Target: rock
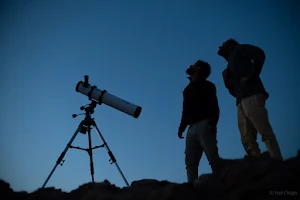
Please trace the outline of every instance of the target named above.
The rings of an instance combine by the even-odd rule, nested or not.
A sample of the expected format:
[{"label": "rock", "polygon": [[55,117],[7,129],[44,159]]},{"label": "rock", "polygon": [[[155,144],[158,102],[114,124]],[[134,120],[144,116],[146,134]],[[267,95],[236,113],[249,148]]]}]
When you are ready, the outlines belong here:
[{"label": "rock", "polygon": [[96,183],[90,183],[84,184],[77,189],[70,192],[69,197],[71,199],[86,200],[111,199],[119,199],[117,198],[122,192],[122,190],[114,185],[110,184],[110,182],[106,180],[102,181],[104,182]]},{"label": "rock", "polygon": [[158,190],[162,188],[168,184],[170,182],[164,181],[160,181],[152,179],[145,179],[141,180],[132,182],[130,189],[130,191],[135,199],[144,199],[146,200],[153,192]]},{"label": "rock", "polygon": [[188,183],[180,184],[170,183],[165,186],[157,191],[153,192],[150,197],[146,200],[180,200],[184,199],[195,200],[199,198],[199,193],[194,189],[192,184],[186,184]]},{"label": "rock", "polygon": [[39,189],[28,195],[28,199],[33,200],[37,199],[58,200],[62,200],[66,198],[68,194],[60,189],[56,189],[53,187],[49,187],[51,188],[43,188]]},{"label": "rock", "polygon": [[295,199],[300,195],[300,150],[297,156],[280,162],[275,162],[266,153],[260,158],[255,158],[249,157],[242,159],[224,159],[224,170],[221,177],[210,174],[202,174],[197,181],[193,184],[184,183],[180,184],[166,181],[160,181],[152,179],[145,179],[132,182],[130,187],[119,188],[112,184],[107,180],[96,183],[87,183],[68,193],[52,187],[46,188],[41,188],[31,193],[23,192],[14,192],[6,181],[0,180],[0,199],[7,200],[11,199],[28,200],[194,200],[198,199],[205,200],[237,200],[241,199],[245,200],[262,199],[268,200],[275,199],[289,199],[289,197]]},{"label": "rock", "polygon": [[13,190],[10,188],[10,184],[5,182],[6,181],[0,180],[0,194],[4,194],[9,195],[13,194]]}]

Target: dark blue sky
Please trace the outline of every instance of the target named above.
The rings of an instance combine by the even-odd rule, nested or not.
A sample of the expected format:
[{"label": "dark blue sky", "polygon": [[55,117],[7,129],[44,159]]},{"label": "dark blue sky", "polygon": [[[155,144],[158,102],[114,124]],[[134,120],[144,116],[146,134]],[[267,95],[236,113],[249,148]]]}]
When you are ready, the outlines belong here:
[{"label": "dark blue sky", "polygon": [[[261,76],[270,97],[267,103],[271,122],[280,144],[284,158],[294,156],[299,148],[299,104],[300,98],[297,78],[299,73],[299,31],[300,23],[299,4],[296,0],[282,1],[212,1],[159,1],[117,0],[104,1],[54,0],[32,1],[1,0],[0,5],[0,79],[1,89],[0,178],[10,182],[13,189],[31,191],[41,186],[76,129],[82,118],[72,119],[71,114],[81,112],[79,107],[90,102],[87,97],[75,91],[75,86],[85,75],[89,75],[91,84],[112,94],[143,107],[140,117],[136,119],[105,105],[97,107],[94,116],[98,125],[129,182],[146,178],[179,182],[186,181],[184,158],[185,141],[177,138],[177,131],[181,116],[182,92],[188,81],[185,70],[198,59],[204,59],[212,65],[212,73],[209,80],[216,84],[221,112],[218,127],[218,144],[221,156],[225,158],[238,158],[245,155],[240,139],[237,123],[237,113],[234,99],[230,96],[223,84],[221,73],[227,62],[217,55],[218,46],[225,40],[232,37],[242,43],[257,45],[266,52],[266,60]],[[90,180],[89,157],[87,152],[71,149],[67,153],[64,165],[57,168],[48,184],[69,191]],[[120,187],[125,185],[115,166],[109,164],[109,158],[105,149],[101,148],[94,151],[95,176],[96,181],[108,180]],[[81,134],[76,137],[73,146],[87,147],[87,136]],[[210,173],[211,170],[204,155],[199,167],[200,173]],[[103,144],[93,130],[93,145]],[[258,140],[262,150],[266,150],[259,135]]]}]

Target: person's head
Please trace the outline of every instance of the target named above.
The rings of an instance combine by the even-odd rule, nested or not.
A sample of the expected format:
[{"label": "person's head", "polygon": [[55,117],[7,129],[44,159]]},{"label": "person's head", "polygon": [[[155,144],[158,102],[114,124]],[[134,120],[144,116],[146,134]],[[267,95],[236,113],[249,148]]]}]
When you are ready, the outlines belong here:
[{"label": "person's head", "polygon": [[211,73],[211,67],[209,63],[201,60],[198,60],[198,61],[189,67],[186,71],[186,72],[189,76],[190,81],[202,80],[206,80],[209,76]]},{"label": "person's head", "polygon": [[229,39],[226,41],[219,47],[218,54],[219,55],[223,57],[224,57],[227,61],[232,52],[235,47],[239,44],[236,40],[232,39]]}]

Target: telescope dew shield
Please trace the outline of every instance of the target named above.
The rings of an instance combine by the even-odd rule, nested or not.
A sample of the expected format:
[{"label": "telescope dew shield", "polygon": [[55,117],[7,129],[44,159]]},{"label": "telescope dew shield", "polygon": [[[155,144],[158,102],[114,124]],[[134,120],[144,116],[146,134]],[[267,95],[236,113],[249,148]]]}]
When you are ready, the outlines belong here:
[{"label": "telescope dew shield", "polygon": [[96,86],[92,86],[90,85],[84,86],[84,82],[80,81],[79,81],[76,87],[76,91],[90,97],[92,99],[98,102],[98,103],[102,103],[107,105],[136,118],[138,118],[141,112],[142,108],[125,100],[124,100],[106,92],[103,90],[98,89]]}]

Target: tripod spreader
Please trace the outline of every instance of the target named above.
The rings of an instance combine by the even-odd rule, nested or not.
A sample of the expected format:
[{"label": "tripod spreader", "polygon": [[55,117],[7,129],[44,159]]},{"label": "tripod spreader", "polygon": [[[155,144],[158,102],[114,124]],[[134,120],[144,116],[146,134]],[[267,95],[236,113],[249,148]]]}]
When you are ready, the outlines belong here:
[{"label": "tripod spreader", "polygon": [[[117,162],[115,157],[111,151],[107,143],[102,135],[93,118],[91,118],[91,115],[94,111],[95,106],[96,108],[97,102],[92,101],[92,103],[87,106],[85,106],[81,107],[81,110],[85,110],[85,117],[80,123],[77,129],[61,154],[57,160],[55,165],[43,185],[42,187],[43,189],[51,177],[58,165],[63,165],[64,160],[63,159],[68,149],[71,148],[82,150],[84,150],[88,152],[90,159],[90,171],[92,178],[92,182],[94,182],[94,166],[93,161],[92,150],[102,147],[106,147],[108,154],[110,158],[110,164],[116,163],[115,164],[116,166],[123,179],[128,187],[129,187],[129,185],[126,179]],[[88,133],[88,141],[89,147],[87,148],[75,147],[71,145],[74,140],[79,132],[84,134]],[[99,146],[92,147],[91,132],[92,126],[94,127],[103,144]],[[73,118],[74,118],[78,115],[73,114]]]},{"label": "tripod spreader", "polygon": [[[83,148],[76,146],[78,147],[74,146],[70,146],[70,148],[72,148],[82,150],[89,151],[89,149],[87,148]],[[96,146],[90,149],[94,150],[95,149],[104,147],[104,145],[99,145],[101,146]]]}]

